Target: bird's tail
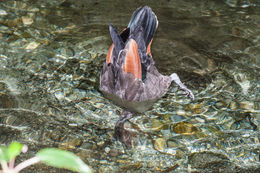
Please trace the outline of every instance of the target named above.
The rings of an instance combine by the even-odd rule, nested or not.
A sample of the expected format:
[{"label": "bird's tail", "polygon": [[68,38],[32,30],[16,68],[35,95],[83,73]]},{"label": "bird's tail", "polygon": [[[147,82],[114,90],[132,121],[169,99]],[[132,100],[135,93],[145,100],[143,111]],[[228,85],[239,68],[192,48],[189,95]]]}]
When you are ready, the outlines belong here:
[{"label": "bird's tail", "polygon": [[143,41],[139,39],[141,39],[141,36],[143,40],[147,49],[152,40],[153,37],[158,25],[158,21],[156,16],[150,7],[146,6],[138,8],[135,12],[134,12],[128,25],[128,28],[130,28],[130,36],[134,37],[139,47],[142,43],[138,44],[138,42]]}]

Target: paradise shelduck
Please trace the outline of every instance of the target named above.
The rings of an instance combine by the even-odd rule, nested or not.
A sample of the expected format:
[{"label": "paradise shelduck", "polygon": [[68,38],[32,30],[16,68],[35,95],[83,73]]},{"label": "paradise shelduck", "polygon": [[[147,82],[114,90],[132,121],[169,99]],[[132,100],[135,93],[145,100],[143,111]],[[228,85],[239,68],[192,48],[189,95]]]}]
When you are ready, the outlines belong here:
[{"label": "paradise shelduck", "polygon": [[151,51],[151,45],[154,34],[158,26],[158,21],[156,16],[149,6],[145,6],[139,8],[134,12],[126,29],[124,29],[119,35],[114,27],[110,23],[109,28],[110,34],[113,42],[109,49],[106,57],[106,61],[103,66],[100,77],[100,89],[105,96],[124,109],[123,113],[115,127],[115,137],[126,144],[128,139],[124,128],[124,123],[132,117],[136,113],[141,113],[151,109],[154,103],[166,93],[172,81],[174,81],[185,94],[187,96],[194,100],[194,96],[191,90],[188,89],[180,80],[176,73],[171,74],[170,76],[166,76],[159,73],[152,58]]}]

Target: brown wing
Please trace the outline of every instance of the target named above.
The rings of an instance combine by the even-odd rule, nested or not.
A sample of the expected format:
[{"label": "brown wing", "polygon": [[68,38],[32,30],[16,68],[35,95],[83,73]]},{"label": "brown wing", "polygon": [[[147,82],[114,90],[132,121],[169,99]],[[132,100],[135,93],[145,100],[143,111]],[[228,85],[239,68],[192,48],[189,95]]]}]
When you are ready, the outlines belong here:
[{"label": "brown wing", "polygon": [[[114,63],[112,58],[114,47],[115,49],[115,45],[113,42],[109,49],[106,57],[106,62],[107,64],[112,63]],[[129,36],[130,29],[129,28],[125,28],[120,32],[120,36],[123,42],[124,43],[125,43]],[[114,32],[111,33],[115,34]]]},{"label": "brown wing", "polygon": [[152,40],[151,40],[147,48],[147,54],[149,54],[152,58],[151,52],[151,48]]},{"label": "brown wing", "polygon": [[115,44],[112,44],[109,49],[106,57],[106,62],[107,64],[111,63],[112,56],[114,45]]},{"label": "brown wing", "polygon": [[142,77],[141,65],[140,58],[138,51],[138,47],[136,41],[132,39],[130,39],[127,43],[125,50],[126,50],[126,54],[124,62],[122,67],[124,71],[124,72],[128,73],[132,73],[133,74],[135,78],[141,79]]}]

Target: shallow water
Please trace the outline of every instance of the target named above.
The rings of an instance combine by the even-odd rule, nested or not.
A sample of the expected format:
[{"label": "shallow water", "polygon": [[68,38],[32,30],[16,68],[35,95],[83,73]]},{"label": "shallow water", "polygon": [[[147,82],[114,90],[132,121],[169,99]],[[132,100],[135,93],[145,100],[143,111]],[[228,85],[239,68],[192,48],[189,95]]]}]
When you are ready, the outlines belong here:
[{"label": "shallow water", "polygon": [[[189,172],[258,172],[260,168],[259,144],[260,100],[260,5],[258,1],[227,0],[219,1],[214,0],[206,1],[151,1],[147,4],[142,1],[82,1],[59,0],[53,1],[41,1],[27,0],[19,1],[5,0],[0,2],[0,144],[7,144],[15,140],[29,145],[29,152],[18,159],[22,160],[32,156],[39,150],[46,147],[57,147],[72,151],[78,155],[97,172]],[[151,6],[159,21],[159,26],[154,38],[152,48],[153,57],[160,72],[168,75],[174,72],[178,73],[181,79],[195,94],[195,101],[191,101],[183,96],[181,91],[177,91],[174,85],[166,95],[155,104],[153,110],[133,118],[124,127],[136,134],[134,148],[126,148],[113,138],[113,129],[122,109],[103,97],[99,90],[99,74],[111,41],[107,27],[111,21],[119,31],[126,26],[134,10],[141,5]],[[54,172],[60,171],[53,168],[38,165],[27,170],[33,172]]]}]

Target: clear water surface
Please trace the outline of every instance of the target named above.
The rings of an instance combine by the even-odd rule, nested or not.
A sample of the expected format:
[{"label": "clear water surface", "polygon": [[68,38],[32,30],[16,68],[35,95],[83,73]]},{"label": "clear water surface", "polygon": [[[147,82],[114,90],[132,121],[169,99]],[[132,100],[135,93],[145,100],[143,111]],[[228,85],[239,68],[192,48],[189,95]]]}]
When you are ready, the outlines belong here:
[{"label": "clear water surface", "polygon": [[[39,150],[46,147],[57,147],[71,151],[78,155],[97,172],[231,172],[258,172],[260,168],[259,132],[260,112],[260,2],[256,0],[221,0],[197,1],[169,0],[133,1],[81,0],[77,1],[67,0],[24,0],[18,1],[2,0],[0,4],[0,144],[7,144],[15,140],[29,145],[29,152],[18,158],[23,160],[32,156]],[[158,16],[159,26],[153,41],[152,50],[153,57],[160,72],[164,74],[178,73],[181,79],[195,93],[196,101],[191,101],[183,96],[181,91],[176,91],[174,84],[168,93],[154,105],[153,110],[137,116],[125,124],[125,128],[135,133],[135,147],[127,148],[113,138],[113,129],[122,109],[103,97],[99,90],[99,74],[111,41],[107,27],[111,21],[119,31],[126,26],[134,10],[141,5],[149,5]],[[37,165],[26,170],[32,172],[56,172],[60,170],[41,165]]]}]

